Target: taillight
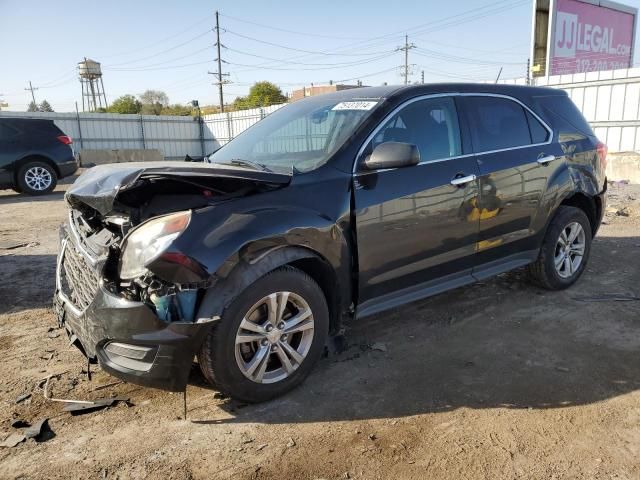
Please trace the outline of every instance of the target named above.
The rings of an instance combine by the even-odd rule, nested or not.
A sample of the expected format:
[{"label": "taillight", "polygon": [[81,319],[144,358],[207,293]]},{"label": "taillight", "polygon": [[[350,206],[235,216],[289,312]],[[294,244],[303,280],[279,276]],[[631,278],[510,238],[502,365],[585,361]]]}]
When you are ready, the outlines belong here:
[{"label": "taillight", "polygon": [[73,143],[73,142],[72,138],[66,135],[61,135],[57,137],[57,138],[60,142],[66,145],[69,145]]},{"label": "taillight", "polygon": [[607,157],[608,149],[607,145],[602,142],[599,141],[596,146],[597,155],[598,155],[602,168],[603,171],[606,170],[607,162]]}]

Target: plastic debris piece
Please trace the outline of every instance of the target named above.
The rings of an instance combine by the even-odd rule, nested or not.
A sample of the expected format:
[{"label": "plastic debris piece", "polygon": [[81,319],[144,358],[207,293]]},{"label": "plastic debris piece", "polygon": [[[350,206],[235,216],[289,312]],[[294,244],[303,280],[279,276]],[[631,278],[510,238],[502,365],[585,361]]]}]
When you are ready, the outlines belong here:
[{"label": "plastic debris piece", "polygon": [[42,442],[50,439],[54,437],[55,435],[49,427],[48,422],[48,418],[45,418],[35,423],[30,427],[26,428],[23,432],[26,438],[33,438],[38,442]]},{"label": "plastic debris piece", "polygon": [[15,401],[16,404],[20,403],[30,398],[31,397],[31,393],[26,393],[18,396]]},{"label": "plastic debris piece", "polygon": [[7,448],[11,448],[16,446],[20,443],[26,440],[26,439],[25,435],[17,433],[14,433],[8,436],[1,444],[0,442],[0,447]]},{"label": "plastic debris piece", "polygon": [[63,408],[63,410],[68,412],[73,415],[77,415],[91,412],[100,409],[109,407],[114,405],[119,402],[123,402],[128,403],[129,399],[126,397],[114,397],[112,398],[105,398],[99,399],[86,403],[70,403]]},{"label": "plastic debris piece", "polygon": [[22,428],[29,427],[30,425],[30,423],[22,419],[15,419],[11,422],[11,426],[14,428]]}]

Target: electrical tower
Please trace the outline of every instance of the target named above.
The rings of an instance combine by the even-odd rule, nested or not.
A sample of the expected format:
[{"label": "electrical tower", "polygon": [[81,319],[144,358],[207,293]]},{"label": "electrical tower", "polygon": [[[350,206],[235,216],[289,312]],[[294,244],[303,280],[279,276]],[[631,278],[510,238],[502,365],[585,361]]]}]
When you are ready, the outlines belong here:
[{"label": "electrical tower", "polygon": [[85,57],[83,61],[78,63],[78,69],[82,90],[82,95],[83,111],[93,112],[101,108],[108,108],[106,96],[103,83],[100,63]]},{"label": "electrical tower", "polygon": [[228,79],[224,78],[229,76],[228,72],[226,74],[222,72],[222,63],[227,63],[222,60],[221,55],[221,48],[227,48],[221,44],[220,39],[219,12],[217,11],[215,12],[216,24],[215,29],[216,33],[216,37],[217,57],[216,59],[218,67],[218,72],[208,72],[208,74],[214,75],[217,77],[217,81],[212,84],[214,85],[218,85],[219,91],[219,95],[220,113],[224,112],[224,106],[223,85],[231,83]]},{"label": "electrical tower", "polygon": [[408,80],[410,73],[409,68],[415,65],[409,65],[408,60],[409,62],[408,53],[410,49],[418,48],[414,43],[409,44],[408,39],[408,35],[405,35],[405,42],[404,46],[398,47],[397,46],[396,51],[404,51],[404,66],[400,68],[402,68],[402,74],[404,77],[404,83],[406,86],[409,82]]}]

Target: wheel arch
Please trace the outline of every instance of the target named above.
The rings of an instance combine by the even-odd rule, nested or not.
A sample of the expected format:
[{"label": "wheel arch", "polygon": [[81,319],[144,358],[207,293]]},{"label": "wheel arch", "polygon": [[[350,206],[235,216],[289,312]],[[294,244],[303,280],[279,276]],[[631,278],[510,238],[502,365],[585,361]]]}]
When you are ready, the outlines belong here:
[{"label": "wheel arch", "polygon": [[41,154],[29,154],[25,156],[14,162],[13,173],[14,181],[17,185],[18,178],[18,174],[21,168],[28,163],[38,161],[45,163],[51,167],[55,172],[57,177],[60,179],[61,173],[56,163],[50,158],[45,155]]},{"label": "wheel arch", "polygon": [[316,281],[324,293],[329,310],[330,318],[330,331],[335,332],[339,330],[341,323],[341,310],[340,283],[339,276],[329,261],[316,251],[305,246],[278,246],[255,251],[250,255],[243,255],[231,270],[224,276],[218,276],[213,284],[205,293],[198,310],[197,319],[206,319],[220,317],[237,294],[247,288],[258,279],[282,266],[289,265],[304,272]]},{"label": "wheel arch", "polygon": [[598,219],[601,218],[602,210],[602,206],[598,197],[596,196],[593,197],[579,191],[573,193],[562,200],[558,206],[570,206],[581,209],[587,217],[590,223],[592,236],[595,236],[598,228]]}]

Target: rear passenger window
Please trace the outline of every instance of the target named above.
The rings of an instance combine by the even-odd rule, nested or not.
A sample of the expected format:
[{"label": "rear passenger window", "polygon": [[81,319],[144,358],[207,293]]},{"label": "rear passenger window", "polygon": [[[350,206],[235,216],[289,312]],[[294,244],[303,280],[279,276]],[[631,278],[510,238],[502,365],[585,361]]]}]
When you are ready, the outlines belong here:
[{"label": "rear passenger window", "polygon": [[524,108],[519,104],[509,99],[494,97],[467,97],[465,103],[468,119],[470,124],[471,136],[475,152],[484,152],[528,145],[532,143],[532,137]]},{"label": "rear passenger window", "polygon": [[546,142],[548,140],[549,134],[548,130],[544,127],[540,121],[536,118],[528,111],[526,111],[527,120],[528,122],[531,135],[531,139],[533,144],[537,144]]},{"label": "rear passenger window", "polygon": [[438,160],[461,155],[461,141],[457,113],[454,100],[448,97],[432,98],[416,101],[408,105],[387,121],[376,135],[366,153],[370,154],[375,147],[382,143],[393,141],[413,144],[417,146],[420,152],[421,161]]}]

